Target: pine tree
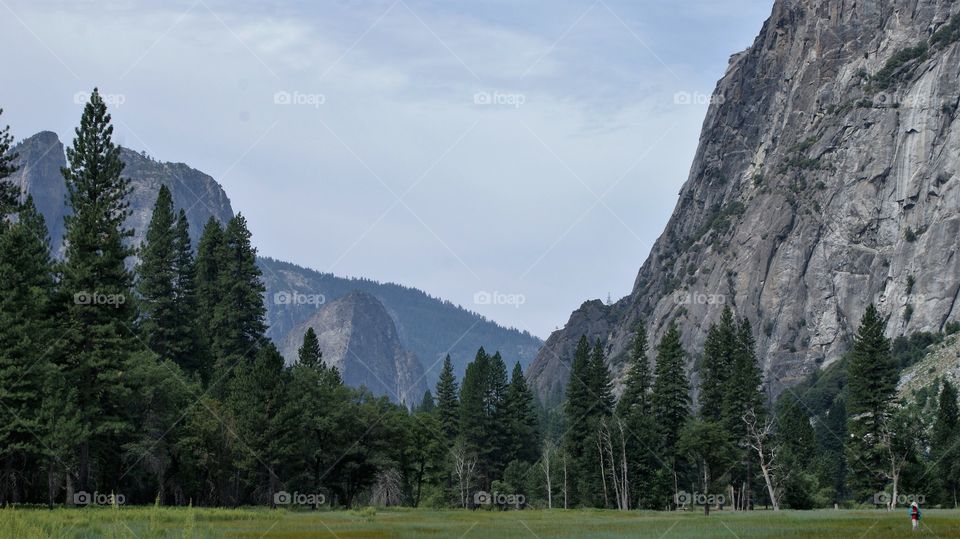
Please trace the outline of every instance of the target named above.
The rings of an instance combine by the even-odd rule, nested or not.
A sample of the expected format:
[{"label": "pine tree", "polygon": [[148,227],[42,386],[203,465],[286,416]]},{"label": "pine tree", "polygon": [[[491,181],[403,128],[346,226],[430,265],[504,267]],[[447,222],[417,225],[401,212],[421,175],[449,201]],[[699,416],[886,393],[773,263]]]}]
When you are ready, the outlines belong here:
[{"label": "pine tree", "polygon": [[465,373],[460,391],[460,419],[458,431],[469,451],[479,456],[478,471],[483,477],[490,468],[490,443],[489,420],[492,410],[488,409],[487,394],[488,385],[490,378],[490,358],[482,347],[478,351],[473,362],[468,365]]},{"label": "pine tree", "polygon": [[490,359],[489,379],[486,384],[485,399],[486,408],[488,412],[487,423],[488,440],[490,451],[489,459],[491,468],[490,473],[492,477],[501,477],[504,469],[508,462],[509,444],[509,419],[506,399],[509,382],[506,364],[498,350]]},{"label": "pine tree", "polygon": [[937,413],[934,422],[931,437],[931,457],[934,461],[935,475],[939,480],[945,505],[957,506],[957,492],[960,485],[960,467],[957,457],[960,452],[960,414],[958,410],[958,397],[956,388],[948,381],[944,381],[939,395]]},{"label": "pine tree", "polygon": [[528,385],[518,361],[514,367],[505,400],[508,418],[509,431],[508,435],[509,451],[505,459],[507,463],[517,460],[531,464],[535,461],[539,452],[539,421],[534,396]]},{"label": "pine tree", "polygon": [[289,445],[281,443],[289,432],[279,420],[287,397],[284,390],[283,375],[284,360],[272,343],[268,343],[258,349],[253,359],[239,363],[235,374],[230,380],[227,404],[235,421],[237,437],[241,444],[236,463],[241,472],[241,482],[247,492],[256,489],[261,492],[262,499],[250,501],[257,503],[272,503],[274,493],[281,489],[278,470],[282,467]]},{"label": "pine tree", "polygon": [[737,327],[734,356],[730,374],[724,387],[721,414],[721,425],[727,433],[736,454],[731,456],[736,464],[731,467],[730,479],[736,493],[734,501],[737,508],[752,508],[754,465],[755,452],[747,446],[748,433],[744,417],[749,414],[762,424],[766,416],[763,405],[762,376],[755,352],[755,342],[750,322],[744,317]]},{"label": "pine tree", "polygon": [[814,477],[812,467],[817,451],[815,432],[805,409],[798,399],[787,397],[781,399],[777,416],[777,424],[776,443],[780,469],[784,470],[783,494],[781,500],[787,506],[794,509],[809,509],[814,507],[818,484]]},{"label": "pine tree", "polygon": [[[591,378],[591,349],[586,336],[582,335],[577,343],[572,361],[570,378],[567,385],[565,406],[566,430],[564,437],[564,448],[570,463],[570,475],[568,489],[571,494],[583,492],[582,483],[586,483],[584,468],[588,444],[592,443],[593,437],[584,435],[591,419],[590,414],[596,402],[590,391],[589,382]],[[572,503],[578,503],[576,499]]]},{"label": "pine tree", "polygon": [[218,289],[222,262],[220,258],[224,243],[224,232],[222,226],[215,218],[211,217],[206,223],[199,240],[196,259],[195,280],[198,311],[198,324],[203,334],[212,346],[213,314],[220,299],[220,294]]},{"label": "pine tree", "polygon": [[[18,156],[10,152],[14,138],[10,133],[10,126],[6,126],[0,130],[0,221],[5,216],[15,211],[19,200],[19,190],[16,185],[4,180],[15,172],[18,168],[14,164]],[[0,109],[1,116],[4,109]]]},{"label": "pine tree", "polygon": [[435,409],[435,402],[432,394],[429,389],[426,389],[419,405],[416,409],[417,412],[420,413],[432,414]]},{"label": "pine tree", "polygon": [[436,389],[437,395],[437,412],[448,446],[452,445],[459,432],[458,426],[460,418],[458,395],[459,391],[458,384],[453,369],[451,359],[448,353],[444,360],[442,369]]},{"label": "pine tree", "polygon": [[325,368],[322,353],[316,333],[312,327],[308,327],[304,335],[302,344],[298,351],[298,356],[299,364],[312,369],[321,369]]},{"label": "pine tree", "polygon": [[176,307],[177,253],[175,247],[175,217],[172,195],[166,186],[162,185],[159,190],[152,216],[145,235],[145,241],[140,250],[140,263],[137,269],[137,288],[140,312],[139,329],[147,346],[162,359],[172,359],[174,349],[180,336],[176,334],[180,313]]},{"label": "pine tree", "polygon": [[728,381],[732,375],[738,347],[736,322],[728,305],[722,312],[719,322],[710,326],[704,345],[704,351],[701,366],[700,403],[700,415],[705,421],[723,422],[723,403]]},{"label": "pine tree", "polygon": [[872,304],[867,307],[856,336],[849,360],[846,393],[849,418],[849,451],[859,468],[866,468],[867,473],[859,473],[854,476],[861,496],[869,496],[883,489],[885,482],[883,475],[886,469],[883,441],[884,426],[889,417],[898,378],[898,371],[892,355],[889,341],[884,335],[885,322]]},{"label": "pine tree", "polygon": [[591,356],[590,375],[589,383],[591,392],[596,403],[595,409],[592,414],[599,417],[609,417],[612,413],[615,401],[612,391],[612,384],[611,375],[606,363],[606,357],[601,343],[598,337],[595,341]]},{"label": "pine tree", "polygon": [[667,332],[661,340],[658,348],[652,397],[652,409],[660,436],[659,453],[662,461],[669,465],[670,481],[674,494],[678,491],[679,460],[680,454],[677,447],[680,434],[690,417],[690,391],[684,366],[686,354],[682,347],[680,334],[675,324],[671,324]]},{"label": "pine tree", "polygon": [[189,226],[185,212],[182,208],[178,214],[174,230],[175,274],[174,284],[175,296],[174,308],[176,313],[174,320],[170,350],[172,359],[188,374],[198,373],[205,384],[210,375],[208,353],[196,322],[200,318],[196,285],[196,267],[189,232]]},{"label": "pine tree", "polygon": [[657,448],[659,441],[656,422],[651,413],[652,407],[651,396],[652,376],[647,355],[648,344],[646,330],[641,322],[637,328],[632,344],[624,391],[617,405],[616,413],[618,418],[625,422],[627,435],[626,441],[628,462],[629,479],[628,483],[635,497],[630,500],[640,508],[656,508],[661,507],[650,487],[655,472],[661,465],[654,452]]},{"label": "pine tree", "polygon": [[651,378],[650,368],[647,356],[647,340],[646,331],[641,322],[638,327],[632,343],[628,370],[623,393],[617,404],[617,414],[621,417],[625,418],[636,414],[645,415],[649,413],[651,404],[650,400]]},{"label": "pine tree", "polygon": [[20,474],[43,454],[43,440],[37,438],[44,430],[39,415],[47,378],[51,375],[52,364],[49,359],[56,356],[53,319],[56,314],[53,300],[54,282],[46,227],[29,196],[19,210],[18,219],[12,225],[0,224],[0,464],[3,483],[0,487],[0,505],[21,502],[24,485]]},{"label": "pine tree", "polygon": [[256,354],[264,339],[265,325],[265,307],[263,302],[264,286],[261,280],[261,273],[256,263],[256,251],[250,243],[250,235],[244,217],[239,214],[230,220],[224,232],[224,240],[217,253],[218,267],[217,275],[218,295],[211,322],[212,348],[216,363],[214,379],[226,379],[237,364],[250,361]]},{"label": "pine tree", "polygon": [[[119,451],[124,435],[133,428],[127,413],[127,402],[130,392],[124,379],[125,361],[138,342],[130,337],[136,314],[130,295],[132,278],[124,263],[133,250],[124,243],[134,233],[123,225],[129,214],[126,198],[130,191],[129,180],[122,178],[123,164],[119,157],[120,150],[112,141],[113,128],[103,100],[95,89],[84,110],[72,147],[67,149],[68,166],[62,170],[68,188],[68,201],[72,211],[65,219],[65,260],[61,267],[61,287],[67,307],[61,335],[64,348],[64,368],[68,378],[78,388],[77,412],[89,437],[74,440],[79,453],[78,474],[79,489],[90,490],[91,459],[100,458],[107,462],[119,462]],[[102,466],[101,488],[116,488],[117,472]]]}]

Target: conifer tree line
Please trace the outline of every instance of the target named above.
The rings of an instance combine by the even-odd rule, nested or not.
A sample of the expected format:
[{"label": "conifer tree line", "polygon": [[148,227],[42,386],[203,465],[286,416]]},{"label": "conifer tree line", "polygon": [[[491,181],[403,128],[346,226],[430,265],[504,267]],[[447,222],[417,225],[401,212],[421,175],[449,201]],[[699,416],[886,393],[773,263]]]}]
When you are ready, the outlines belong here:
[{"label": "conifer tree line", "polygon": [[[68,190],[63,260],[53,260],[45,222],[32,201],[6,180],[0,186],[0,504],[77,504],[89,501],[93,493],[120,495],[125,503],[218,506],[295,504],[336,507],[376,505],[514,509],[524,507],[564,508],[750,510],[758,506],[799,509],[863,503],[893,507],[918,494],[928,504],[955,506],[960,485],[960,414],[956,388],[944,379],[907,400],[897,400],[898,364],[881,315],[871,304],[861,320],[849,354],[823,375],[771,399],[764,382],[751,322],[724,307],[700,351],[686,351],[677,325],[668,326],[657,344],[648,342],[646,326],[638,324],[628,351],[622,384],[616,389],[605,342],[581,336],[570,359],[569,381],[562,407],[549,411],[540,407],[520,365],[480,348],[459,381],[447,355],[436,386],[411,408],[344,384],[337,369],[325,362],[315,331],[307,329],[295,363],[289,366],[266,336],[264,289],[246,221],[240,213],[228,222],[207,221],[197,245],[192,245],[185,211],[176,209],[170,190],[161,186],[142,245],[131,246],[133,231],[125,228],[129,190],[107,107],[95,89],[84,109],[62,173]],[[8,127],[0,132],[0,181],[17,170]]]}]

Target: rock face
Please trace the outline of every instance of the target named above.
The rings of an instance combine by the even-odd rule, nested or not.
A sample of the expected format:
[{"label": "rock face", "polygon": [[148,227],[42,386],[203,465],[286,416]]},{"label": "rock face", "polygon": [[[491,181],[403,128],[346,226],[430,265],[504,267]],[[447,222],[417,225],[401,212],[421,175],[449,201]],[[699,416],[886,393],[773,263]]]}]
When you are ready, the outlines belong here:
[{"label": "rock face", "polygon": [[[160,186],[165,185],[170,189],[176,210],[185,209],[190,227],[191,239],[195,247],[206,221],[212,216],[224,223],[234,216],[230,201],[221,187],[213,178],[184,164],[160,162],[126,148],[121,148],[121,159],[125,164],[123,175],[131,180],[132,193],[129,199],[131,214],[125,225],[135,231],[134,244],[139,245],[145,233]],[[67,189],[60,169],[66,165],[64,146],[55,133],[44,131],[24,140],[12,150],[19,155],[17,163],[20,168],[10,179],[21,186],[21,191],[32,195],[37,206],[46,219],[54,254],[59,257],[63,252],[63,218],[68,210],[66,203]]]},{"label": "rock face", "polygon": [[394,322],[401,344],[419,358],[425,372],[427,385],[434,388],[442,366],[443,358],[449,353],[458,377],[462,377],[466,367],[481,346],[490,351],[499,350],[508,363],[519,362],[524,369],[531,364],[543,342],[528,333],[502,327],[491,321],[449,302],[432,297],[420,290],[391,283],[381,283],[366,279],[349,279],[315,271],[285,262],[264,258],[258,261],[268,293],[265,298],[269,327],[268,336],[278,342],[291,332],[296,339],[302,338],[301,325],[327,302],[333,301],[353,291],[363,291],[377,298],[384,306]]},{"label": "rock face", "polygon": [[768,385],[773,394],[842,355],[866,306],[873,301],[888,317],[888,335],[939,330],[958,316],[960,281],[960,126],[957,114],[960,85],[960,4],[947,0],[778,0],[751,48],[733,56],[714,93],[691,170],[671,219],[639,272],[631,294],[610,307],[589,302],[572,315],[566,327],[550,336],[529,371],[542,400],[556,403],[566,382],[573,346],[582,332],[605,341],[615,375],[622,379],[625,350],[642,319],[655,346],[671,321],[679,324],[687,351],[699,351],[709,327],[726,303],[752,322]]},{"label": "rock face", "polygon": [[402,347],[393,321],[382,304],[372,295],[361,292],[352,292],[322,306],[303,323],[287,334],[281,342],[280,349],[289,364],[295,361],[302,337],[308,328],[313,328],[317,335],[325,362],[338,368],[345,383],[352,386],[365,386],[375,394],[388,396],[395,401],[409,405],[418,404],[427,388],[422,367],[414,355]]}]

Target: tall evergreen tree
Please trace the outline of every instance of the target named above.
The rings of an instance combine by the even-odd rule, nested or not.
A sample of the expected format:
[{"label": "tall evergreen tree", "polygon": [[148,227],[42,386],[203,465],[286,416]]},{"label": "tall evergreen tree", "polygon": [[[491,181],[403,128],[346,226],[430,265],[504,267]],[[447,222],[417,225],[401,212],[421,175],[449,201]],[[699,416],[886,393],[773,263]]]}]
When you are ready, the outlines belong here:
[{"label": "tall evergreen tree", "polygon": [[662,461],[669,465],[674,494],[678,491],[679,455],[677,444],[680,434],[690,417],[690,390],[684,366],[686,354],[682,347],[680,333],[675,324],[671,324],[658,347],[652,398],[652,411],[657,423],[660,439],[659,451]]},{"label": "tall evergreen tree", "polygon": [[24,471],[36,463],[43,453],[43,439],[37,438],[44,432],[40,411],[47,378],[52,375],[50,358],[56,356],[53,320],[56,315],[53,299],[54,281],[46,228],[42,217],[29,196],[18,212],[18,219],[12,224],[0,223],[0,468],[0,505],[21,502],[25,486]]},{"label": "tall evergreen tree", "polygon": [[960,414],[958,410],[958,398],[957,391],[953,384],[945,380],[939,394],[937,411],[931,435],[931,457],[934,461],[934,476],[938,478],[942,492],[942,496],[946,505],[957,507],[957,492],[960,485],[960,464],[957,457],[960,453]]},{"label": "tall evergreen tree", "polygon": [[660,466],[655,452],[659,443],[656,420],[652,415],[652,397],[651,392],[653,379],[647,355],[648,342],[645,327],[639,323],[631,347],[629,364],[623,393],[617,404],[616,413],[618,418],[625,422],[627,435],[628,485],[634,491],[630,502],[641,508],[657,508],[661,506],[650,487],[656,471]]},{"label": "tall evergreen tree", "polygon": [[608,417],[612,414],[615,401],[612,391],[612,383],[610,371],[606,364],[606,356],[604,352],[602,344],[598,338],[595,342],[591,355],[590,376],[589,383],[591,392],[596,402],[596,406],[594,411],[594,415]]},{"label": "tall evergreen tree", "polygon": [[98,488],[116,490],[119,477],[119,451],[123,438],[132,428],[127,405],[130,392],[124,378],[126,358],[137,345],[130,332],[137,315],[130,297],[132,277],[124,262],[133,252],[125,242],[134,233],[123,225],[129,213],[126,198],[130,191],[129,181],[121,176],[123,169],[119,148],[112,141],[113,130],[107,108],[96,88],[85,106],[73,144],[67,151],[68,166],[62,170],[67,185],[68,201],[72,211],[65,219],[65,260],[61,267],[61,287],[67,307],[61,335],[67,376],[78,387],[77,402],[78,414],[89,437],[75,440],[78,453],[78,487],[92,492],[90,481],[92,459],[103,459]]},{"label": "tall evergreen tree", "polygon": [[754,467],[755,453],[748,447],[748,432],[744,417],[750,414],[762,423],[765,419],[762,385],[762,376],[755,352],[755,342],[750,322],[744,317],[737,327],[733,363],[724,390],[721,413],[722,421],[720,425],[728,435],[731,443],[728,447],[732,448],[735,454],[731,456],[734,465],[730,469],[730,483],[734,488],[735,496],[733,501],[738,508],[752,508]]},{"label": "tall evergreen tree", "polygon": [[509,445],[508,454],[504,460],[508,463],[517,460],[531,464],[536,461],[539,451],[540,440],[539,427],[539,421],[533,393],[528,386],[521,367],[518,361],[514,367],[505,400],[508,417],[509,430],[507,440]]},{"label": "tall evergreen tree", "polygon": [[196,291],[198,311],[198,324],[207,340],[212,342],[213,320],[213,314],[220,299],[219,289],[220,273],[223,265],[220,259],[220,255],[224,248],[224,233],[222,225],[212,216],[205,225],[198,244],[195,269]]},{"label": "tall evergreen tree", "polygon": [[176,293],[174,307],[176,313],[170,351],[172,359],[187,373],[198,373],[205,384],[210,375],[208,352],[196,321],[200,318],[196,285],[196,264],[189,234],[189,226],[185,212],[182,208],[178,214],[174,229],[175,274],[174,287]]},{"label": "tall evergreen tree", "polygon": [[619,416],[625,418],[635,414],[646,415],[650,412],[651,400],[650,392],[652,383],[652,378],[647,353],[647,341],[646,330],[641,323],[638,327],[632,344],[628,369],[623,393],[617,404],[617,412]]},{"label": "tall evergreen tree", "polygon": [[218,300],[213,310],[212,323],[212,348],[217,364],[214,379],[225,379],[239,362],[251,361],[263,341],[266,328],[263,298],[265,288],[261,280],[261,273],[256,263],[256,251],[250,242],[251,235],[247,228],[245,218],[239,214],[230,220],[224,232],[224,240],[217,254],[218,267],[217,276]]},{"label": "tall evergreen tree", "polygon": [[854,477],[861,498],[882,490],[885,483],[883,476],[886,469],[886,461],[883,443],[885,422],[889,419],[898,377],[898,369],[892,355],[889,341],[884,335],[885,321],[871,303],[863,316],[849,358],[846,397],[850,436],[848,449],[859,470],[867,473],[857,473]]},{"label": "tall evergreen tree", "polygon": [[[597,403],[591,393],[589,383],[591,379],[591,348],[586,336],[582,334],[575,348],[570,377],[566,389],[565,413],[567,430],[564,435],[564,448],[570,463],[570,477],[568,483],[568,490],[571,494],[582,492],[584,488],[579,485],[586,482],[585,462],[588,444],[592,444],[593,437],[584,435],[591,419],[590,414]],[[580,503],[575,498],[572,503]]]},{"label": "tall evergreen tree", "polygon": [[152,217],[147,229],[144,243],[140,249],[140,263],[137,269],[137,290],[139,298],[140,317],[139,326],[144,340],[151,350],[163,359],[172,359],[172,351],[181,336],[176,333],[176,328],[179,322],[178,318],[181,314],[176,307],[177,254],[175,247],[175,224],[176,220],[171,192],[165,185],[161,185],[154,207]]},{"label": "tall evergreen tree", "polygon": [[448,445],[451,446],[459,431],[458,426],[460,418],[458,393],[459,389],[452,365],[451,359],[448,353],[444,360],[442,369],[436,389],[437,397],[437,414]]},{"label": "tall evergreen tree", "polygon": [[732,375],[738,349],[736,321],[730,308],[726,306],[723,310],[718,323],[711,325],[705,342],[701,368],[700,401],[700,415],[705,421],[723,422],[723,403],[728,381]]}]

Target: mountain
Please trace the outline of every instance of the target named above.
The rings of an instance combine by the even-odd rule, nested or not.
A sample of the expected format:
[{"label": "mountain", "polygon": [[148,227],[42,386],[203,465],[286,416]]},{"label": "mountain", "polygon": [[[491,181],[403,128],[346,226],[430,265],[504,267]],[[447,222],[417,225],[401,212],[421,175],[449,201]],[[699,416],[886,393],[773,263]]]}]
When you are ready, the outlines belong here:
[{"label": "mountain", "polygon": [[957,120],[960,91],[960,4],[946,0],[775,0],[771,15],[750,48],[733,56],[713,94],[691,170],[670,220],[639,272],[630,294],[609,307],[592,300],[573,313],[565,327],[551,335],[528,372],[539,395],[549,403],[561,399],[574,344],[582,333],[605,341],[613,370],[622,378],[626,348],[642,319],[655,345],[671,321],[678,323],[687,351],[699,351],[709,326],[727,304],[752,322],[769,389],[775,394],[815,370],[836,360],[851,343],[853,332],[868,303],[874,302],[888,317],[888,335],[940,330],[958,315],[960,286],[960,125]]},{"label": "mountain", "polygon": [[[213,178],[182,163],[165,163],[125,148],[121,148],[121,160],[125,163],[124,176],[130,178],[132,191],[129,199],[131,214],[125,225],[135,231],[134,244],[140,243],[148,225],[160,185],[165,184],[171,191],[175,207],[186,211],[192,243],[196,245],[204,225],[211,216],[224,223],[234,216],[229,199],[221,187]],[[58,256],[63,254],[63,218],[68,209],[65,203],[67,191],[60,169],[66,166],[64,146],[54,132],[43,131],[22,141],[11,151],[19,155],[17,163],[20,168],[9,180],[21,186],[21,192],[32,194],[37,207],[46,219],[54,252]]]},{"label": "mountain", "polygon": [[379,300],[365,292],[352,292],[319,307],[310,317],[287,334],[278,345],[288,363],[294,362],[304,334],[308,328],[313,328],[317,335],[326,365],[337,367],[345,383],[352,386],[364,385],[377,395],[385,395],[396,401],[412,405],[419,403],[427,388],[423,368],[415,355],[404,349],[400,342],[393,320]]},{"label": "mountain", "polygon": [[[508,361],[519,361],[524,368],[532,362],[542,342],[528,333],[502,327],[474,313],[413,288],[363,279],[344,278],[267,258],[258,260],[267,290],[264,300],[267,308],[268,336],[282,346],[286,339],[296,341],[302,338],[303,325],[325,305],[356,291],[364,292],[375,298],[392,320],[392,329],[407,357],[397,365],[407,364],[407,368],[396,376],[405,381],[399,387],[417,387],[416,403],[422,396],[417,380],[426,372],[425,384],[435,385],[443,357],[450,352],[460,376],[480,346],[500,351]],[[143,154],[122,147],[121,158],[125,164],[124,176],[131,179],[130,215],[126,224],[135,231],[134,244],[142,242],[160,186],[165,185],[171,190],[175,207],[186,210],[192,242],[196,245],[204,225],[211,216],[224,223],[234,215],[229,199],[219,184],[210,176],[181,163],[161,162]],[[18,170],[10,180],[21,186],[21,191],[32,195],[48,226],[55,255],[62,256],[63,218],[68,208],[65,204],[66,188],[60,169],[66,165],[64,146],[55,133],[44,131],[21,141],[12,151],[18,154]],[[354,380],[376,389],[377,379]],[[351,327],[352,321],[344,319],[344,327]],[[330,313],[347,312],[333,309]]]},{"label": "mountain", "polygon": [[403,347],[416,355],[423,364],[429,386],[435,386],[444,357],[449,353],[459,378],[482,345],[488,350],[498,350],[509,363],[519,361],[524,369],[532,362],[543,342],[526,332],[504,328],[481,316],[449,302],[432,297],[420,290],[391,283],[381,283],[366,279],[349,279],[315,271],[289,263],[262,257],[258,261],[267,290],[265,297],[269,327],[268,336],[278,342],[288,333],[299,331],[298,327],[326,302],[335,300],[353,291],[363,291],[377,298],[384,306],[396,325],[396,329]]}]

